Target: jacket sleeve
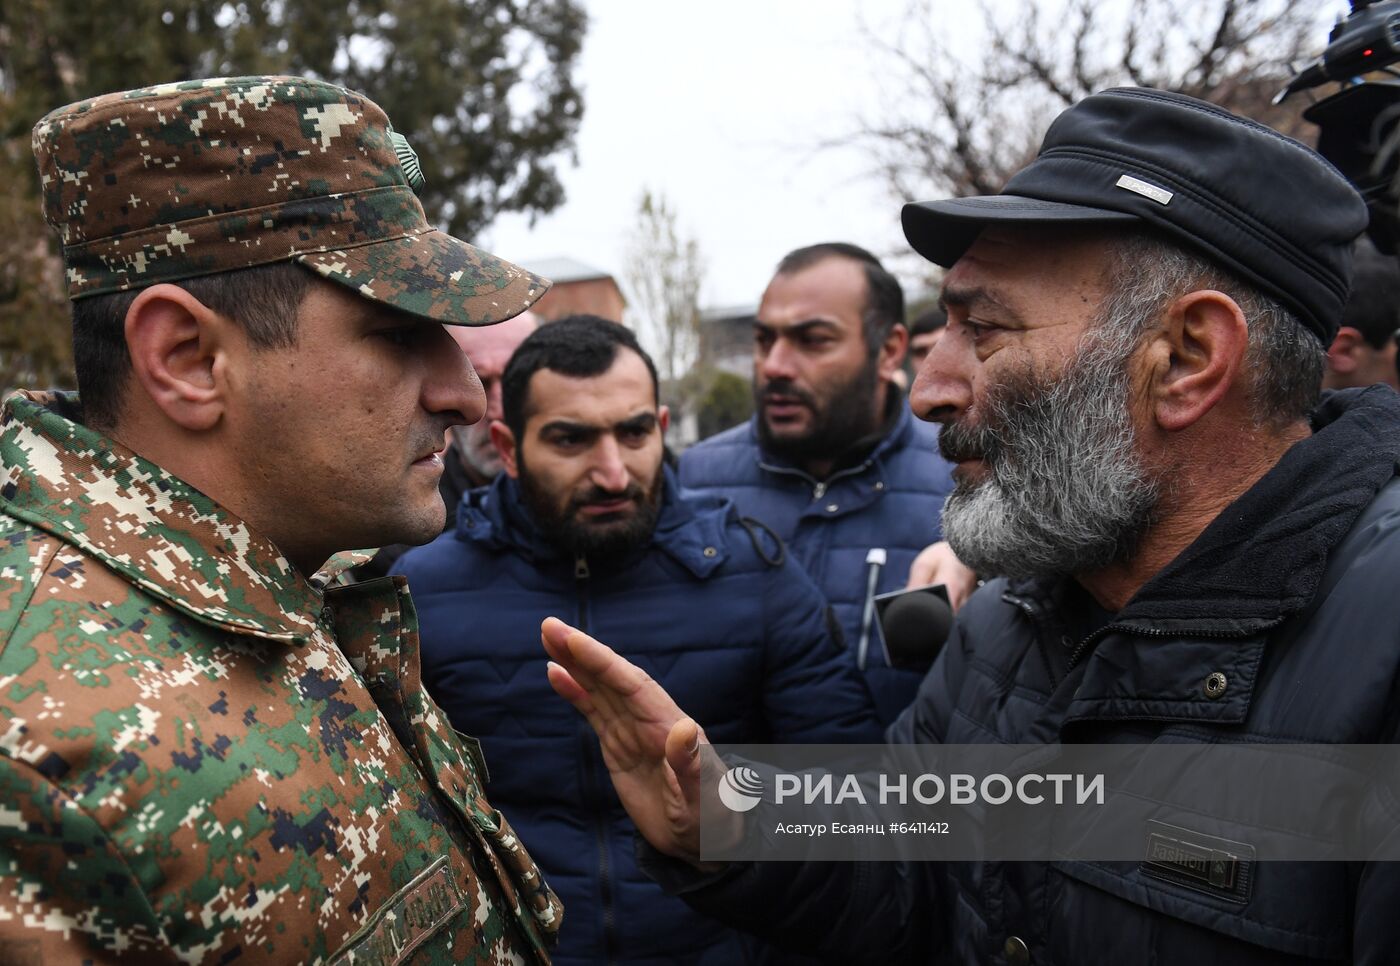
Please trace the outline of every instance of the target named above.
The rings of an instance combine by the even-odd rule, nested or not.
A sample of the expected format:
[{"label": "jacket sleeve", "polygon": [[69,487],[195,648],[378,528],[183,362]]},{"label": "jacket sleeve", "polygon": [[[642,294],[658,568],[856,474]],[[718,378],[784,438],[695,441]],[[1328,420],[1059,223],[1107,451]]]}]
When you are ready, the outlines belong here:
[{"label": "jacket sleeve", "polygon": [[820,957],[825,962],[898,966],[932,963],[946,946],[944,919],[939,904],[941,865],[923,862],[751,862],[731,864],[720,873],[705,873],[659,853],[638,836],[639,865],[669,893],[681,896],[693,908],[728,925],[757,936],[782,949]]},{"label": "jacket sleeve", "polygon": [[821,593],[798,564],[789,558],[769,575],[762,602],[766,622],[763,694],[766,717],[774,742],[872,744],[882,742],[882,732],[871,696],[843,640],[841,630]]},{"label": "jacket sleeve", "polygon": [[6,961],[69,963],[164,963],[177,961],[162,933],[156,915],[134,873],[97,822],[66,794],[24,764],[0,757],[0,948]]}]

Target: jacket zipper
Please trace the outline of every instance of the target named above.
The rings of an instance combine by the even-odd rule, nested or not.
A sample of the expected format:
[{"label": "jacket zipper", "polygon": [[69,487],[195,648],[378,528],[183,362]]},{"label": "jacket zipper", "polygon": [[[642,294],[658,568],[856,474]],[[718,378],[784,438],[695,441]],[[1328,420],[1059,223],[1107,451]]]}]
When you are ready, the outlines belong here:
[{"label": "jacket zipper", "polygon": [[867,460],[857,466],[847,468],[834,474],[823,481],[818,481],[808,474],[796,468],[776,466],[759,461],[760,469],[773,473],[798,477],[812,487],[812,501],[821,500],[834,482],[846,477],[860,474],[869,469],[872,464],[872,460]]},{"label": "jacket zipper", "polygon": [[[604,952],[607,963],[616,965],[618,944],[616,917],[612,887],[605,815],[600,810],[595,818],[595,836],[598,858],[599,892],[602,907]],[[587,583],[591,574],[586,558],[582,554],[575,557],[574,573],[578,598],[577,628],[588,634],[588,598]],[[599,782],[592,756],[591,732],[586,729],[580,735],[584,745],[582,759],[584,763],[586,787],[592,791]]]},{"label": "jacket zipper", "polygon": [[[1098,629],[1083,639],[1072,649],[1067,669],[1073,669],[1086,653],[1089,647],[1108,633],[1117,631],[1128,632],[1137,636],[1156,638],[1182,636],[1183,632],[1162,630],[1125,623],[1110,623]],[[1249,631],[1189,631],[1191,637],[1223,640],[1244,638],[1282,624],[1285,618],[1280,617]]]}]

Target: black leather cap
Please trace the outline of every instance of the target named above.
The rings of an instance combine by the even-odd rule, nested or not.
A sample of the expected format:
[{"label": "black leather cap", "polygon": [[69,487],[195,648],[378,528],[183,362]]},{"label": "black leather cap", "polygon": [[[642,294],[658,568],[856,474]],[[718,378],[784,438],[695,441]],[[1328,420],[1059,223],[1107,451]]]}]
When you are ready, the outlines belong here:
[{"label": "black leather cap", "polygon": [[901,215],[905,234],[915,251],[939,265],[951,267],[988,223],[1148,224],[1290,306],[1326,346],[1334,337],[1350,285],[1352,240],[1367,226],[1367,210],[1360,195],[1333,166],[1311,149],[1273,130],[1205,102],[1183,95],[1146,88],[1117,88],[1091,95],[1064,111],[1050,127],[1037,158],[1015,175],[1000,195],[906,204]]}]

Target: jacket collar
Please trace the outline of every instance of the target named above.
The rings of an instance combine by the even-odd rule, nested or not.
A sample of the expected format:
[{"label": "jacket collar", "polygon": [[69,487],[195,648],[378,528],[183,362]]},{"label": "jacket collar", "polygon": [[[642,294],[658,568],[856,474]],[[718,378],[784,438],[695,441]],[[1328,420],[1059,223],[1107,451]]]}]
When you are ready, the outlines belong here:
[{"label": "jacket collar", "polygon": [[[77,394],[20,392],[8,398],[0,410],[0,511],[23,520],[82,550],[183,614],[218,628],[293,643],[302,643],[316,627],[315,616],[322,604],[321,588],[301,576],[272,544],[205,494],[82,424]],[[339,562],[314,578],[318,584],[333,577]]]},{"label": "jacket collar", "polygon": [[[732,505],[722,498],[692,494],[681,497],[678,483],[671,468],[667,465],[663,470],[663,489],[660,513],[646,550],[657,550],[666,554],[700,578],[705,578],[727,559],[728,551],[725,539],[726,520],[732,512]],[[473,491],[468,496],[457,523],[457,536],[495,549],[517,552],[531,561],[560,560],[565,554],[547,539],[524,504],[518,482],[502,472],[489,487]],[[640,556],[640,551],[621,566]]]},{"label": "jacket collar", "polygon": [[[1328,393],[1312,417],[1313,435],[1295,444],[1255,485],[1218,515],[1188,547],[1148,581],[1114,618],[1113,625],[1139,623],[1159,630],[1214,635],[1244,635],[1272,625],[1303,608],[1314,598],[1330,554],[1381,488],[1395,474],[1400,455],[1400,394],[1381,386]],[[1050,600],[1055,580],[1035,579],[1011,583],[1012,594]]]},{"label": "jacket collar", "polygon": [[[1238,723],[1246,720],[1272,628],[1305,611],[1318,594],[1330,556],[1380,490],[1394,476],[1400,453],[1400,396],[1383,386],[1330,394],[1313,416],[1313,435],[1293,446],[1252,488],[1219,514],[1192,544],[1151,579],[1109,622],[1078,642],[1068,639],[1071,665],[1083,668],[1064,719],[1148,718],[1204,723]],[[1035,620],[1043,645],[1055,647],[1055,635],[1069,630],[1064,621],[1084,608],[1069,603],[1074,588],[1067,578],[1014,581],[1004,596]],[[1202,691],[1210,671],[1229,684],[1223,696]]]}]

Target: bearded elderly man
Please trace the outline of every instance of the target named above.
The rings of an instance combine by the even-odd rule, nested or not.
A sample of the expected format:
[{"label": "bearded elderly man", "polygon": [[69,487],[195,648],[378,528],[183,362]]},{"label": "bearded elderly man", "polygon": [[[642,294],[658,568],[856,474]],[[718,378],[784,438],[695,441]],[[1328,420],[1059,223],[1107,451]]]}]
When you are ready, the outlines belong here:
[{"label": "bearded elderly man", "polygon": [[0,958],[7,962],[546,962],[561,909],[510,828],[482,795],[485,773],[474,742],[456,735],[420,685],[415,612],[401,578],[329,589],[338,572],[358,558],[337,551],[435,537],[445,516],[438,490],[445,430],[480,418],[486,403],[470,364],[443,326],[495,324],[526,309],[548,283],[429,227],[417,198],[418,162],[373,101],[339,87],[299,77],[250,77],[180,83],[98,97],[50,113],[33,132],[47,218],[62,234],[79,392],[11,396],[0,415],[0,733]]},{"label": "bearded elderly man", "polygon": [[[906,205],[903,227],[913,248],[948,270],[942,291],[950,320],[910,393],[917,414],[944,423],[941,448],[956,464],[957,487],[942,517],[947,538],[963,561],[1006,577],[987,582],[958,613],[954,633],[888,739],[897,743],[1392,743],[1400,720],[1400,480],[1400,397],[1384,386],[1336,394],[1315,408],[1324,358],[1347,295],[1351,241],[1367,224],[1364,202],[1332,167],[1304,146],[1202,101],[1147,89],[1115,89],[1085,98],[1054,121],[1038,156],[996,196]],[[620,795],[656,850],[654,872],[701,910],[762,935],[850,963],[1244,964],[1394,962],[1400,873],[1392,863],[1251,863],[1247,882],[1153,875],[1146,862],[752,864],[697,870],[698,729],[662,692],[600,643],[553,621],[544,628],[555,686],[599,728]]]}]

